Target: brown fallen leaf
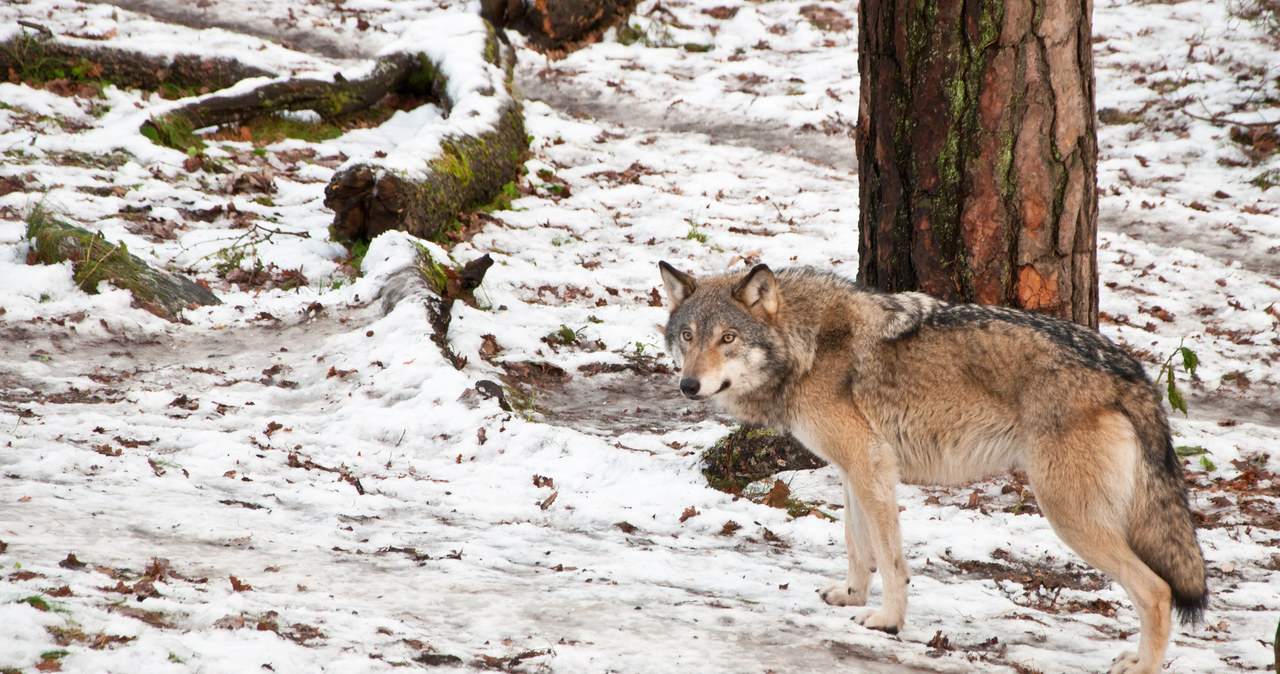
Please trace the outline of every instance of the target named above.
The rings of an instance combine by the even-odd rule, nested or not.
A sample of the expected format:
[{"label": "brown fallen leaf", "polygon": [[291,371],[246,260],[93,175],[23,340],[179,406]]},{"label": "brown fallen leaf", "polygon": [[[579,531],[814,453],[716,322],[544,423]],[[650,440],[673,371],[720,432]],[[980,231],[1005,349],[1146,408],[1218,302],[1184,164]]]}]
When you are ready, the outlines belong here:
[{"label": "brown fallen leaf", "polygon": [[773,487],[764,499],[764,504],[776,508],[785,508],[786,504],[790,497],[790,491],[788,486],[781,480],[775,480]]},{"label": "brown fallen leaf", "polygon": [[782,538],[767,528],[763,528],[763,537],[765,541],[783,548],[789,547],[789,544]]}]

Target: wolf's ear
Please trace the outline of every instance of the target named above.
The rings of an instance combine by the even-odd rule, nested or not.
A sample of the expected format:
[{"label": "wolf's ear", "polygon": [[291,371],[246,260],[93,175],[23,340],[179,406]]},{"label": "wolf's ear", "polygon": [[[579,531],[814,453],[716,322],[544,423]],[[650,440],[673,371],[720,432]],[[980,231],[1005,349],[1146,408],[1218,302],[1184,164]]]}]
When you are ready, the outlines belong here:
[{"label": "wolf's ear", "polygon": [[741,282],[734,289],[732,294],[733,298],[745,306],[753,317],[764,322],[773,322],[778,310],[780,299],[774,274],[766,264],[759,264],[753,268]]},{"label": "wolf's ear", "polygon": [[696,290],[696,282],[693,277],[677,270],[665,261],[660,261],[659,265],[666,292],[668,299],[669,311],[673,312]]}]

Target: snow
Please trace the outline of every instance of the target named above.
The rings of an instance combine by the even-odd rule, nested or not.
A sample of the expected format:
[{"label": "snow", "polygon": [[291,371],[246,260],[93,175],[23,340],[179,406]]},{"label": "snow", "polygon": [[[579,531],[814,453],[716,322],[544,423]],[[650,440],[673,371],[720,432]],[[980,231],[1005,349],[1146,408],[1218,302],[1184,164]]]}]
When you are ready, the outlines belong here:
[{"label": "snow", "polygon": [[399,38],[381,49],[380,56],[398,53],[424,54],[447,78],[445,95],[451,106],[448,117],[433,125],[425,125],[411,137],[395,144],[395,149],[376,163],[411,180],[420,179],[425,169],[423,158],[439,156],[444,141],[452,137],[473,136],[489,131],[498,123],[503,109],[511,104],[502,67],[483,60],[489,35],[487,24],[477,14],[454,11],[442,11],[433,14],[431,18],[393,26],[401,32]]},{"label": "snow", "polygon": [[[111,86],[94,102],[0,82],[0,182],[21,177],[23,187],[0,196],[0,423],[8,432],[0,457],[0,666],[32,672],[46,653],[65,671],[388,672],[403,665],[450,670],[446,656],[523,671],[712,672],[775,671],[1100,671],[1136,644],[1137,616],[1119,586],[1053,591],[963,570],[970,561],[1092,575],[1038,515],[1013,514],[1008,477],[954,490],[900,486],[902,532],[912,576],[906,629],[895,637],[863,629],[812,592],[844,576],[842,524],[767,507],[708,488],[697,459],[732,423],[680,398],[664,377],[586,376],[577,368],[659,353],[665,308],[650,305],[660,259],[700,274],[741,267],[748,260],[856,271],[857,178],[851,136],[857,108],[856,31],[822,32],[802,18],[800,2],[643,1],[632,20],[646,39],[624,45],[613,30],[603,41],[554,61],[514,41],[530,148],[528,192],[450,252],[394,232],[374,240],[357,278],[341,265],[347,250],[329,240],[323,187],[339,166],[457,117],[464,98],[502,81],[475,63],[459,65],[449,119],[429,105],[325,143],[277,142],[256,160],[249,142],[216,141],[206,153],[240,171],[271,170],[275,194],[230,193],[225,175],[183,169],[184,153],[150,144],[136,128],[169,102]],[[1135,121],[1099,125],[1100,265],[1103,333],[1143,354],[1150,374],[1181,344],[1199,354],[1198,382],[1177,371],[1191,413],[1172,415],[1176,445],[1205,448],[1188,466],[1199,482],[1238,479],[1247,463],[1278,471],[1280,189],[1257,178],[1280,167],[1280,154],[1251,156],[1214,114],[1242,123],[1280,119],[1275,38],[1228,14],[1230,3],[1190,0],[1172,4],[1097,3],[1094,19],[1098,109],[1115,109]],[[1250,525],[1247,507],[1276,507],[1276,484],[1247,497],[1203,487],[1193,494],[1193,508],[1225,517],[1200,533],[1214,591],[1206,624],[1176,628],[1168,656],[1173,671],[1265,670],[1280,601],[1275,529]],[[185,312],[190,324],[172,325],[132,306],[125,290],[79,291],[67,265],[28,266],[23,218],[36,204],[128,245],[130,252],[209,282],[224,304]],[[206,11],[253,25],[305,28],[366,56],[420,46],[450,60],[463,51],[428,30],[447,23],[457,40],[475,42],[474,3],[351,1],[337,5],[217,0]],[[108,35],[113,43],[165,53],[227,54],[284,74],[352,72],[363,64],[309,55],[227,29],[195,31],[107,5],[34,0],[0,7],[5,34],[23,17],[63,35]],[[437,260],[495,258],[474,306],[454,305],[448,345],[468,363],[456,370],[431,339],[426,308],[411,297],[384,314],[378,294],[421,245]],[[534,410],[503,411],[475,387],[524,360],[554,363],[572,376],[567,391],[534,390]],[[783,475],[795,495],[839,516],[839,479],[829,469]],[[241,269],[302,270],[308,282],[294,289],[227,283],[224,268],[239,250]],[[542,338],[564,326],[579,332],[580,347],[552,346]],[[147,235],[143,225],[177,223],[171,239]],[[138,583],[159,558],[152,597]],[[480,355],[489,334],[502,350],[489,361]],[[825,3],[856,22],[856,3]],[[1111,601],[1114,615],[1071,608]],[[718,5],[738,11],[724,20],[703,12]],[[955,650],[928,645],[940,631]],[[224,207],[208,222],[191,213]],[[229,209],[254,218],[246,230]],[[313,160],[284,158],[314,148]],[[975,490],[984,506],[965,508]]]}]

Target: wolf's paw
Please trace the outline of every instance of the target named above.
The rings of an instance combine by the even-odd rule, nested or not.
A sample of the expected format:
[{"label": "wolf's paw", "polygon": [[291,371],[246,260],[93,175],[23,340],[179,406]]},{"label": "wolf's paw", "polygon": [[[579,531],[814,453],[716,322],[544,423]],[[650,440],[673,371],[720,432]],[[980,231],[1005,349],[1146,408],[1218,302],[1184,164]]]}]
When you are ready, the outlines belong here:
[{"label": "wolf's paw", "polygon": [[837,606],[860,606],[865,605],[867,598],[867,589],[856,591],[846,583],[835,583],[820,591],[820,596],[826,603]]},{"label": "wolf's paw", "polygon": [[1148,674],[1152,669],[1140,665],[1138,654],[1134,652],[1125,652],[1116,658],[1109,674]]},{"label": "wolf's paw", "polygon": [[904,621],[900,618],[894,618],[882,610],[870,610],[862,613],[855,618],[856,622],[868,628],[883,631],[890,634],[898,634],[902,627]]}]

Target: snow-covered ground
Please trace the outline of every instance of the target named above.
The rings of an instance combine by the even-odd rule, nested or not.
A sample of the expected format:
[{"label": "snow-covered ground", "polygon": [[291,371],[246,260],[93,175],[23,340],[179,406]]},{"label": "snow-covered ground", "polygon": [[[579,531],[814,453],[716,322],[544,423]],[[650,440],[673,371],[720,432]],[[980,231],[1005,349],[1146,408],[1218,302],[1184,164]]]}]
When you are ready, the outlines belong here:
[{"label": "snow-covered ground", "polygon": [[[607,39],[557,61],[520,46],[518,76],[533,151],[524,195],[449,254],[458,262],[494,255],[476,308],[456,304],[448,338],[467,365],[456,370],[433,343],[422,303],[404,300],[387,314],[375,297],[416,248],[403,234],[375,240],[357,278],[341,265],[348,251],[329,240],[322,189],[343,157],[367,155],[420,125],[429,108],[326,142],[283,141],[255,153],[249,142],[215,141],[207,153],[236,171],[269,173],[275,192],[244,192],[231,175],[183,169],[185,154],[152,145],[135,128],[163,100],[108,87],[101,98],[74,97],[0,82],[0,418],[9,438],[0,447],[0,670],[111,672],[353,672],[464,666],[557,672],[974,671],[1101,671],[1136,642],[1137,619],[1123,591],[1080,563],[1037,514],[1019,514],[1020,488],[1007,477],[960,489],[899,488],[903,535],[913,576],[906,630],[896,637],[864,630],[812,592],[844,574],[842,524],[814,516],[800,517],[708,488],[697,458],[730,424],[679,398],[668,375],[593,374],[661,352],[658,259],[704,274],[758,261],[856,270],[857,180],[851,135],[857,107],[856,34],[826,13],[826,31],[808,20],[808,2],[643,0],[633,20],[637,42]],[[1279,45],[1220,1],[1133,4],[1108,0],[1095,5],[1103,332],[1142,354],[1152,375],[1180,344],[1199,354],[1199,380],[1187,382],[1191,415],[1173,417],[1177,445],[1206,450],[1188,458],[1213,594],[1206,623],[1176,630],[1168,656],[1172,671],[1261,671],[1269,666],[1280,601],[1277,509],[1280,430],[1280,157],[1258,127],[1231,126],[1280,120]],[[280,72],[331,71],[359,64],[289,50],[233,29],[369,57],[433,11],[472,11],[474,6],[429,0],[118,2],[178,20],[214,22],[225,29],[196,31],[107,5],[37,0],[0,6],[0,39],[34,21],[58,33],[166,52],[229,53]],[[24,218],[36,204],[127,244],[132,253],[207,281],[224,304],[185,312],[190,324],[173,325],[131,306],[127,291],[80,292],[68,266],[28,266]],[[508,412],[476,389],[520,361],[553,363],[569,375]],[[786,474],[793,494],[839,516],[838,483],[830,470]],[[227,282],[255,264],[284,284]],[[542,339],[566,326],[578,334],[575,345]],[[822,5],[856,23],[855,2]]]}]

